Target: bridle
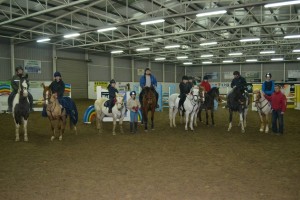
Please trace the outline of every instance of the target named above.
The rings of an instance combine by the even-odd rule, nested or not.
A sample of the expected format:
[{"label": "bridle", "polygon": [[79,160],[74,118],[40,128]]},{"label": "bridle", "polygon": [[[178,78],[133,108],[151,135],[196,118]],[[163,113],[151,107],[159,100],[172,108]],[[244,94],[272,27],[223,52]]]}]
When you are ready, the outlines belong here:
[{"label": "bridle", "polygon": [[[255,101],[257,108],[259,108],[262,112],[263,108],[265,108],[268,104],[269,106],[269,101],[265,98],[262,99],[262,97],[260,93],[259,94],[258,93]],[[266,101],[266,102],[264,105],[263,102],[264,102]],[[259,106],[262,105],[263,104],[263,106]],[[263,100],[260,100],[261,99]]]}]

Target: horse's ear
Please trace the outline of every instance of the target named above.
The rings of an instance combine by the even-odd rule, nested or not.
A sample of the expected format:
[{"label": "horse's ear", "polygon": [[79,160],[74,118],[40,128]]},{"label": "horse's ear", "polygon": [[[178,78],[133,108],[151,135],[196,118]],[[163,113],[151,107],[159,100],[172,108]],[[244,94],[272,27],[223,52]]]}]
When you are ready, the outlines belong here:
[{"label": "horse's ear", "polygon": [[45,88],[45,84],[43,83],[41,83],[41,85],[44,89]]},{"label": "horse's ear", "polygon": [[118,94],[119,93],[115,92],[115,95],[118,96]]}]

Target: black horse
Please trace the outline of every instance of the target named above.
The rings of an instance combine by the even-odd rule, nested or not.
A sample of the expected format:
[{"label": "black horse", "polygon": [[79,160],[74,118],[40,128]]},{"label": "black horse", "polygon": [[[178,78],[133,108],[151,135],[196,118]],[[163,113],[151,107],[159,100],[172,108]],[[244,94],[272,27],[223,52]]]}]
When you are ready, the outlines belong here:
[{"label": "black horse", "polygon": [[239,114],[239,125],[241,126],[241,130],[244,134],[245,130],[246,124],[246,118],[248,110],[249,103],[249,96],[247,92],[245,92],[238,87],[234,87],[229,93],[227,96],[227,107],[229,110],[229,124],[228,131],[230,131],[232,127],[232,118],[233,112],[238,112]]},{"label": "black horse", "polygon": [[201,111],[204,109],[206,113],[206,125],[209,125],[208,118],[208,112],[210,109],[210,113],[213,127],[215,125],[214,118],[214,102],[215,100],[219,101],[219,88],[215,87],[213,88],[205,94],[205,100],[201,105],[199,111],[199,118],[200,122],[202,122],[201,115]]}]

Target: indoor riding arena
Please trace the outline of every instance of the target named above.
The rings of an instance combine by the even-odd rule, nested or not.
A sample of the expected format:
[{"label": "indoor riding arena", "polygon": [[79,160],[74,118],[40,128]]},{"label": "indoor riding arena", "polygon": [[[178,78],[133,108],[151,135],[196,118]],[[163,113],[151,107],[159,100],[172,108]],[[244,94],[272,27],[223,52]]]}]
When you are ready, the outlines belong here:
[{"label": "indoor riding arena", "polygon": [[[300,1],[290,0],[253,1],[247,0],[240,1],[152,0],[0,0],[0,200],[73,200],[91,199],[166,200],[300,200],[300,129],[298,117],[300,113],[300,40],[299,24]],[[264,128],[260,114],[268,119]],[[99,117],[104,117],[100,127],[97,122]],[[230,124],[230,115],[231,110],[234,115]],[[208,123],[206,123],[206,110],[208,114]]]}]

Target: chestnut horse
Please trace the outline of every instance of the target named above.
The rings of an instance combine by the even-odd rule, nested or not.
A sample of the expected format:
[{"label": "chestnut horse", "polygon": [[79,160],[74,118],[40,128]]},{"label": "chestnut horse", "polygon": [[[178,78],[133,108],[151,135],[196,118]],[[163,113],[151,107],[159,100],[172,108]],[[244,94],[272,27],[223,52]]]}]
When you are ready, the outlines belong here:
[{"label": "chestnut horse", "polygon": [[203,104],[201,104],[199,111],[199,119],[201,123],[202,121],[201,117],[201,113],[202,109],[204,109],[206,114],[206,123],[207,127],[209,125],[208,118],[209,115],[208,112],[210,109],[210,113],[212,122],[212,126],[216,125],[215,124],[214,119],[214,112],[215,106],[214,104],[216,100],[219,101],[219,88],[213,87],[215,88],[213,88],[205,94],[205,100]]},{"label": "chestnut horse", "polygon": [[262,95],[261,91],[257,90],[252,92],[255,94],[255,105],[257,108],[258,113],[260,118],[261,123],[260,128],[260,132],[263,132],[268,133],[269,131],[269,121],[272,111],[271,105],[269,101]]},{"label": "chestnut horse", "polygon": [[[59,101],[57,97],[57,93],[52,93],[48,86],[45,86],[43,82],[42,84],[44,91],[43,90],[44,105],[45,105],[48,118],[51,124],[51,128],[52,132],[51,141],[55,140],[56,132],[57,131],[59,135],[59,140],[61,141],[66,126],[67,112],[66,108],[63,108]],[[74,130],[77,135],[77,131],[76,124],[71,118],[69,115],[70,119],[70,130],[74,129]],[[73,106],[74,105],[76,104],[69,98],[71,102],[73,102]],[[75,108],[77,112],[76,105],[75,107]]]},{"label": "chestnut horse", "polygon": [[144,95],[143,95],[141,108],[142,112],[142,117],[145,128],[145,131],[148,131],[148,112],[151,111],[151,129],[154,130],[154,115],[156,107],[157,100],[155,94],[154,87],[146,87],[142,90],[144,90]]}]

